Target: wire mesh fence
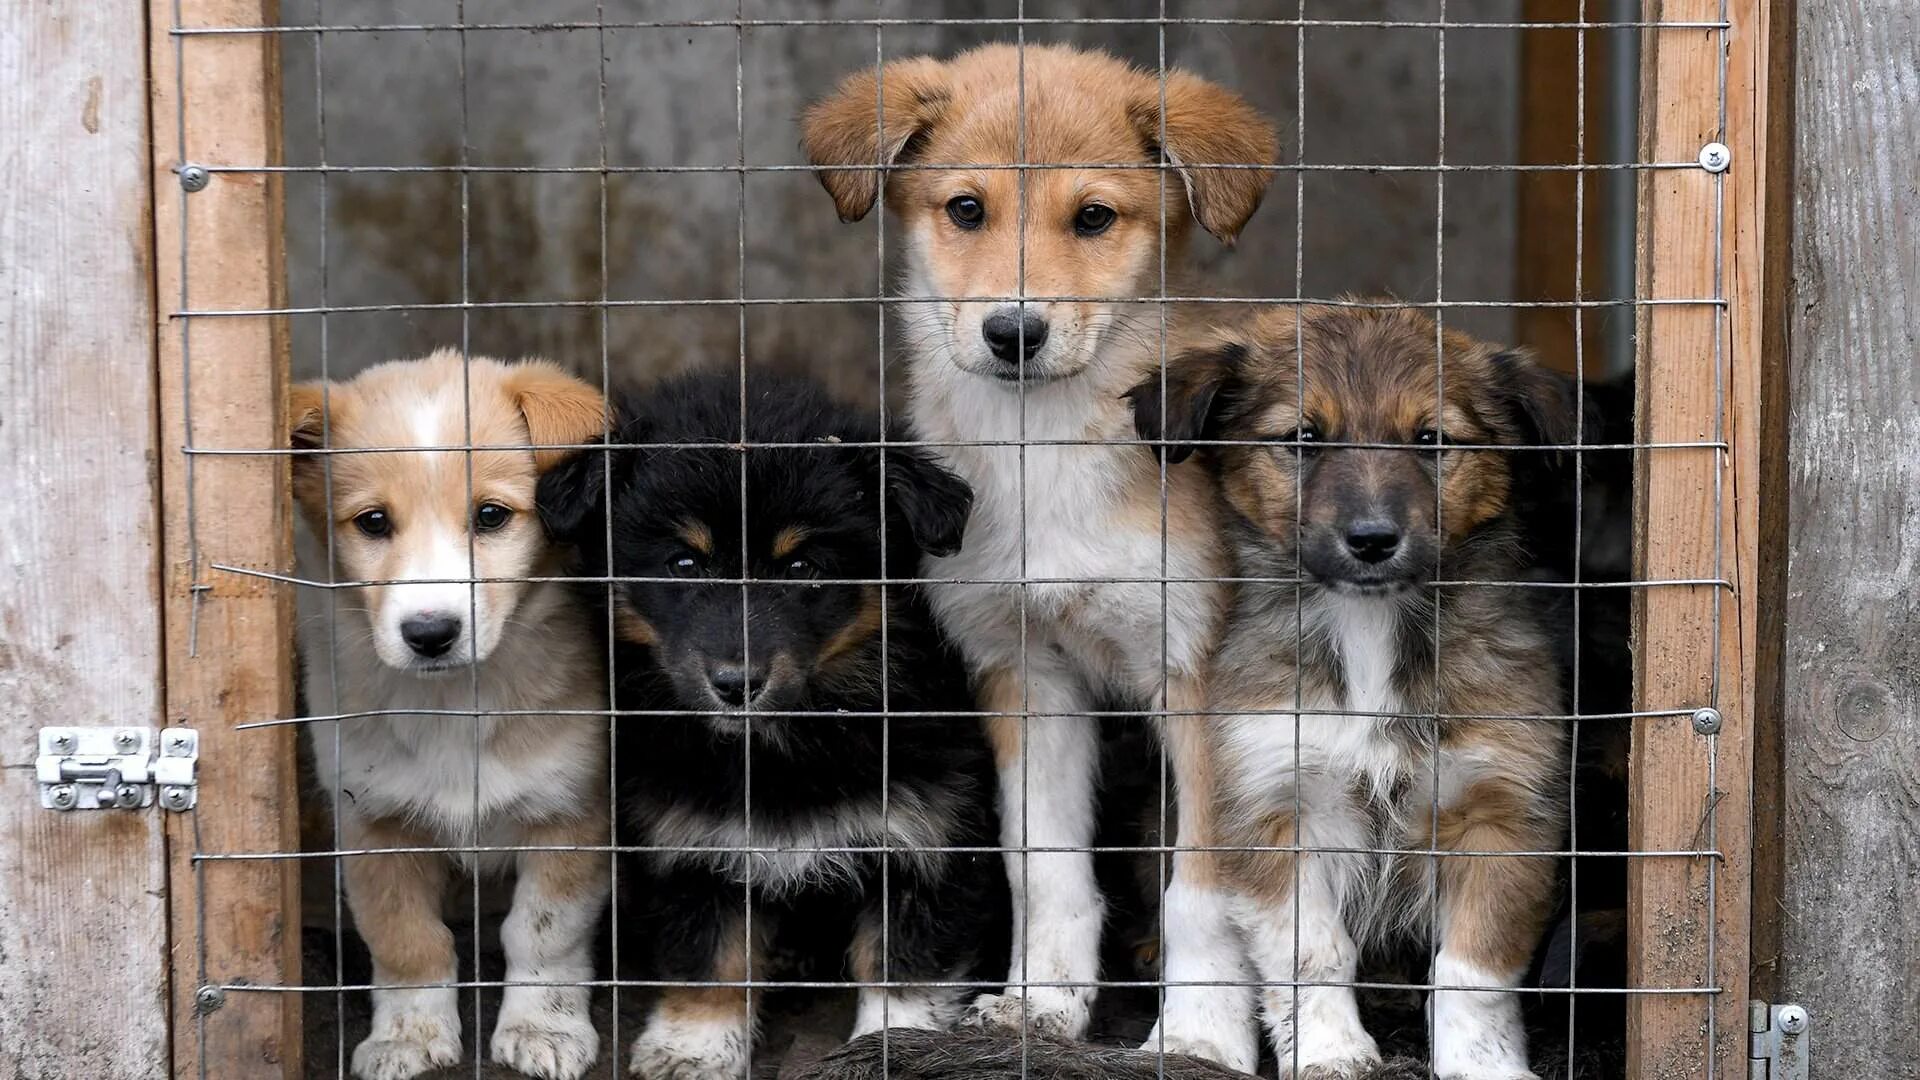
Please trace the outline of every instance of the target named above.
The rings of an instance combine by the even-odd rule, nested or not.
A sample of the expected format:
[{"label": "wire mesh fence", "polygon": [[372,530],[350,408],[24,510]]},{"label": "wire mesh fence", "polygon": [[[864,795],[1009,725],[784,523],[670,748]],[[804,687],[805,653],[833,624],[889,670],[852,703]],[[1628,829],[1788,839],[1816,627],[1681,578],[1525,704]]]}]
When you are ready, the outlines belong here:
[{"label": "wire mesh fence", "polygon": [[[1623,84],[1631,42],[1731,31],[1726,20],[1658,20],[1628,3],[1579,0],[1549,19],[1516,3],[1040,3],[578,3],[533,9],[472,0],[392,6],[305,0],[272,26],[209,23],[177,4],[170,34],[183,78],[200,42],[257,36],[280,51],[284,160],[230,161],[183,138],[178,154],[213,175],[264,175],[285,191],[289,295],[268,307],[202,302],[186,257],[172,317],[190,358],[193,327],[224,319],[284,322],[313,398],[287,446],[197,446],[188,417],[188,458],[289,458],[307,525],[292,572],[193,553],[195,584],[238,579],[299,593],[303,707],[239,726],[302,731],[308,819],[299,851],[193,849],[193,864],[298,860],[305,886],[304,975],[282,986],[204,979],[223,995],[298,995],[312,1075],[514,1075],[918,1075],[932,1046],[1046,1075],[1070,1038],[1138,1050],[1103,1067],[1174,1072],[1187,1052],[1282,1076],[1312,1066],[1619,1075],[1631,998],[1693,999],[1715,1044],[1713,936],[1697,983],[1648,985],[1629,976],[1625,879],[1633,859],[1716,869],[1713,804],[1690,846],[1633,849],[1625,743],[1634,726],[1702,724],[1699,702],[1637,697],[1626,642],[1633,598],[1661,590],[1730,591],[1713,486],[1714,547],[1684,576],[1635,572],[1634,482],[1663,455],[1727,455],[1723,392],[1694,439],[1641,438],[1628,366],[1633,322],[1655,308],[1724,309],[1718,257],[1711,295],[1639,295],[1619,192],[1701,160],[1640,160]],[[1279,141],[1260,161],[1187,153],[1178,68],[1232,93]],[[1563,184],[1568,295],[1542,299],[1515,262],[1520,184]],[[1510,351],[1529,311],[1563,316],[1572,355],[1546,357],[1568,430],[1485,416],[1543,368]],[[1315,530],[1332,527],[1360,565],[1354,520],[1386,515],[1402,551],[1435,546],[1405,581],[1362,580],[1314,555]],[[863,149],[846,159],[820,151],[800,118],[869,70]],[[1526,115],[1543,92],[1575,100],[1564,160],[1528,160]],[[999,42],[1012,66],[928,89],[914,61]],[[1015,121],[970,143],[891,126],[934,99],[956,129],[977,113]],[[943,536],[927,504],[948,474],[972,490],[963,535]],[[1525,654],[1512,686],[1449,694],[1503,647]],[[1530,34],[1571,40],[1572,71],[1523,70]],[[537,388],[485,358],[536,354],[572,372]],[[1358,627],[1341,597],[1391,593],[1392,633]],[[1240,221],[1219,225],[1208,185],[1252,191]],[[1118,54],[1133,70],[1063,63],[1059,45]],[[1420,418],[1373,430],[1359,421],[1398,397]],[[450,350],[375,387],[376,362]],[[968,198],[1011,243],[975,247]],[[839,648],[869,650],[859,677],[833,682]],[[1382,341],[1335,364],[1326,351],[1384,326]],[[725,633],[687,597],[727,595]],[[573,395],[593,422],[555,420],[549,399]],[[1214,409],[1189,384],[1231,368]],[[415,520],[453,528],[410,556]],[[843,473],[863,504],[820,507]],[[1098,423],[1060,419],[1075,384]],[[1431,374],[1394,383],[1383,353]],[[196,889],[197,919],[217,918],[221,897]],[[1487,898],[1524,882],[1532,908]],[[1460,926],[1493,920],[1469,955]],[[666,520],[674,547],[644,547]]]}]

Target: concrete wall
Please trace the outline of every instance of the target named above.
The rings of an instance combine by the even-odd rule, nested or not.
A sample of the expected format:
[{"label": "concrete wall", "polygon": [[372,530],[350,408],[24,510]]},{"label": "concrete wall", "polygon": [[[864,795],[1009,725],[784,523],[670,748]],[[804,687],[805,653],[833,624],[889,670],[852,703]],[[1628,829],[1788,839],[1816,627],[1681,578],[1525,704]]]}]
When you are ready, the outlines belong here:
[{"label": "concrete wall", "polygon": [[[737,296],[745,197],[745,293],[751,297],[871,296],[879,283],[874,220],[843,226],[810,173],[739,173],[613,174],[607,179],[606,293],[616,299],[723,299]],[[750,165],[802,164],[796,117],[805,104],[877,55],[872,26],[607,29],[604,126],[611,165],[732,165],[739,151],[734,84],[738,46],[746,159]],[[461,35],[448,30],[288,34],[282,51],[288,164],[379,165],[456,164],[462,153]],[[1307,173],[1298,215],[1292,176],[1284,174],[1235,251],[1195,238],[1210,287],[1224,295],[1290,295],[1294,290],[1296,220],[1301,215],[1306,294],[1388,290],[1407,299],[1432,299],[1436,283],[1434,174]],[[288,183],[288,264],[295,306],[457,302],[462,296],[460,180],[455,173],[294,175]],[[472,164],[595,167],[601,159],[598,33],[591,31],[468,30],[465,53],[466,146]],[[1438,34],[1432,29],[1318,28],[1305,32],[1305,160],[1317,163],[1432,163],[1439,151]],[[601,294],[600,176],[476,173],[470,180],[467,292],[476,301],[594,300]],[[1508,30],[1451,30],[1446,37],[1446,159],[1451,162],[1510,163],[1516,156],[1518,33]],[[747,307],[746,350],[751,361],[818,373],[846,393],[868,393],[875,380],[875,305]],[[1295,28],[1178,26],[1166,30],[1167,58],[1236,88],[1281,122],[1284,160],[1298,150]],[[1513,297],[1514,184],[1507,173],[1452,173],[1445,179],[1445,296],[1497,300]],[[740,351],[740,308],[729,305],[612,309],[605,318],[605,347],[615,380],[735,361]],[[462,340],[459,312],[384,312],[295,318],[295,373],[332,373]],[[602,344],[600,312],[587,308],[474,311],[466,328],[476,352],[542,353],[598,376]],[[453,23],[455,0],[285,0],[288,24]],[[887,26],[878,44],[889,58],[1014,38],[1010,26]],[[1028,41],[1071,40],[1152,64],[1159,48],[1155,26],[1029,27]],[[469,0],[467,23],[596,18],[592,0]],[[746,0],[746,18],[872,18],[873,0]],[[606,5],[607,19],[730,19],[735,6],[722,0],[650,0]],[[1028,18],[1152,17],[1158,0],[1027,0]],[[1348,0],[1307,6],[1309,17],[1435,19],[1437,0]],[[885,17],[1009,17],[1016,0],[883,0]],[[1294,9],[1271,0],[1167,0],[1170,17],[1276,17]],[[1459,313],[1460,324],[1504,341],[1514,325],[1507,311]],[[1517,0],[1486,0],[1453,17],[1492,21],[1517,17]]]}]

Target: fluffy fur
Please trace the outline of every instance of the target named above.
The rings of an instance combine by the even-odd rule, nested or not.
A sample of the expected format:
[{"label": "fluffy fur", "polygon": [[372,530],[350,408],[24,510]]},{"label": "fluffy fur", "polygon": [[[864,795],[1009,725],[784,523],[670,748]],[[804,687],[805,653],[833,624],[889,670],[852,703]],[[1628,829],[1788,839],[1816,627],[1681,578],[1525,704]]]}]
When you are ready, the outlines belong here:
[{"label": "fluffy fur", "polygon": [[[755,376],[747,381],[744,426],[736,377],[677,379],[630,403],[616,437],[620,444],[703,443],[712,448],[628,449],[588,455],[543,479],[540,504],[557,531],[576,538],[595,572],[625,579],[612,588],[621,708],[662,714],[627,718],[615,733],[627,842],[648,849],[634,857],[631,924],[652,943],[657,978],[722,983],[765,982],[770,940],[785,918],[852,929],[845,953],[854,979],[896,983],[892,988],[862,987],[854,1035],[883,1026],[945,1028],[959,1011],[959,990],[912,984],[966,979],[1005,915],[1004,883],[992,854],[941,850],[994,844],[989,751],[975,721],[941,713],[972,710],[963,668],[937,632],[918,588],[876,581],[913,576],[924,552],[954,550],[972,498],[966,485],[917,450],[879,451],[880,426],[871,415],[834,404],[812,383]],[[738,986],[668,988],[632,1049],[631,1071],[646,1077],[738,1077],[752,1039],[753,996]],[[741,451],[722,443],[805,443]]]},{"label": "fluffy fur", "polygon": [[[876,163],[915,166],[887,176],[886,201],[900,223],[906,294],[934,298],[902,305],[900,348],[907,364],[912,422],[951,467],[972,485],[977,499],[960,552],[926,562],[928,577],[986,583],[935,586],[931,604],[974,670],[999,769],[1002,834],[1014,896],[1015,940],[1006,993],[981,997],[973,1019],[1071,1037],[1084,1033],[1097,977],[1103,906],[1088,853],[1031,848],[1084,848],[1093,839],[1097,726],[1083,715],[1101,698],[1172,712],[1167,735],[1180,795],[1181,844],[1206,842],[1205,779],[1186,773],[1189,720],[1177,714],[1199,708],[1206,656],[1225,605],[1224,589],[1204,580],[1224,573],[1226,552],[1213,531],[1212,491],[1199,476],[1167,476],[1134,445],[1125,392],[1159,367],[1164,306],[1150,298],[1180,289],[1184,244],[1194,224],[1230,243],[1259,204],[1277,144],[1270,125],[1233,93],[1179,70],[1160,78],[1103,54],[1056,46],[986,46],[944,61],[917,57],[853,76],[805,115],[805,145],[843,219],[864,217],[881,193]],[[1218,901],[1194,885],[1204,853],[1176,857],[1168,929],[1181,933],[1189,911]],[[1177,978],[1183,942],[1168,941],[1169,978]],[[1022,162],[1083,168],[992,168]],[[967,445],[991,441],[1024,442],[1026,447]]]},{"label": "fluffy fur", "polygon": [[[1415,311],[1310,307],[1267,310],[1243,325],[1206,335],[1173,365],[1163,411],[1156,394],[1141,395],[1140,431],[1151,439],[1240,441],[1208,449],[1205,462],[1222,483],[1239,575],[1263,580],[1240,587],[1213,670],[1212,705],[1226,714],[1207,730],[1206,751],[1219,788],[1218,831],[1234,852],[1219,863],[1236,935],[1220,933],[1211,977],[1268,982],[1261,1005],[1282,1067],[1318,1077],[1357,1077],[1380,1060],[1348,986],[1287,984],[1352,982],[1364,947],[1412,938],[1437,940],[1429,1011],[1434,1069],[1441,1078],[1529,1078],[1518,996],[1517,988],[1553,905],[1554,859],[1445,852],[1553,851],[1564,833],[1565,732],[1559,724],[1505,718],[1562,711],[1556,651],[1535,597],[1521,588],[1433,586],[1432,581],[1515,581],[1523,570],[1510,508],[1513,453],[1475,448],[1556,443],[1571,437],[1572,411],[1562,386],[1525,356],[1448,332],[1441,361],[1434,322]],[[1219,1015],[1251,1027],[1253,995],[1225,988],[1215,994]],[[1187,1044],[1188,1031],[1168,1031],[1170,1043]],[[1199,1031],[1211,1045],[1218,1025]]]},{"label": "fluffy fur", "polygon": [[930,1036],[915,1032],[891,1031],[864,1037],[798,1072],[794,1080],[1067,1080],[1249,1080],[1248,1076],[1190,1056],[1157,1053],[1153,1048],[1125,1049],[995,1033],[967,1032]]},{"label": "fluffy fur", "polygon": [[[558,585],[504,580],[555,573],[559,565],[533,506],[538,473],[566,452],[529,446],[581,443],[604,428],[599,393],[544,362],[505,363],[443,350],[425,359],[381,364],[346,382],[298,385],[290,395],[290,430],[297,449],[405,448],[393,452],[296,456],[293,483],[306,526],[298,541],[301,573],[315,581],[394,583],[301,591],[299,632],[306,700],[313,714],[380,713],[307,725],[322,786],[332,801],[345,848],[607,844],[605,716],[540,714],[542,710],[606,710],[605,675],[588,625]],[[348,904],[381,984],[451,984],[458,979],[452,937],[439,914],[444,886],[456,863],[474,871],[504,869],[507,860],[399,852],[343,859]],[[518,875],[511,913],[501,929],[509,982],[549,983],[592,979],[591,941],[607,896],[609,873],[605,854],[529,850],[511,861]],[[490,1048],[494,1059],[536,1077],[570,1080],[585,1073],[598,1052],[585,989],[532,985],[507,987]],[[453,988],[373,990],[374,1027],[353,1054],[353,1072],[364,1080],[400,1080],[460,1058],[460,1019]],[[528,715],[456,715],[472,709],[526,711]],[[469,453],[435,448],[469,443],[496,448]]]}]

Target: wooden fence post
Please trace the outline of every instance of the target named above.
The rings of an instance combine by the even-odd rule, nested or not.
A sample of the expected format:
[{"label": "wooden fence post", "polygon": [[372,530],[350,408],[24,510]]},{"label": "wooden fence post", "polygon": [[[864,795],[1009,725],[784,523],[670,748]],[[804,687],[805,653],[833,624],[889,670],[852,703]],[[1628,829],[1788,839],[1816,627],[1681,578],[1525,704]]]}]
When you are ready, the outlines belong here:
[{"label": "wooden fence post", "polygon": [[[281,152],[277,33],[178,35],[174,0],[151,0],[150,15],[162,484],[164,496],[168,717],[200,730],[200,806],[170,823],[176,1077],[293,1077],[301,1075],[300,994],[240,989],[245,985],[280,987],[299,983],[298,860],[235,860],[205,857],[298,851],[295,733],[291,726],[236,732],[235,724],[289,714],[292,704],[291,591],[266,580],[218,571],[216,564],[283,572],[291,562],[287,459],[211,452],[285,446],[284,396],[288,362],[284,316],[180,316],[179,311],[268,310],[282,304],[285,289],[281,182],[273,173],[212,171],[201,190],[188,191],[177,170],[184,165],[276,165]],[[271,26],[278,21],[273,0],[201,0],[180,10],[193,27]],[[225,988],[218,1010],[196,1006],[201,986]]]},{"label": "wooden fence post", "polygon": [[[1685,716],[1636,720],[1632,751],[1631,841],[1635,851],[1712,850],[1717,856],[1632,859],[1629,872],[1630,978],[1637,988],[1711,987],[1709,995],[1638,995],[1629,1000],[1629,1076],[1654,1078],[1745,1075],[1752,891],[1751,825],[1763,456],[1776,452],[1759,437],[1766,371],[1778,339],[1766,333],[1786,239],[1772,210],[1779,201],[1775,104],[1784,82],[1779,35],[1792,14],[1769,0],[1727,0],[1728,28],[1651,28],[1643,40],[1642,160],[1694,162],[1709,143],[1725,143],[1731,164],[1720,174],[1701,167],[1648,171],[1642,177],[1639,229],[1641,311],[1637,377],[1642,442],[1724,442],[1724,450],[1684,448],[1642,450],[1636,504],[1636,578],[1720,580],[1724,585],[1668,585],[1636,591],[1634,623],[1637,707],[1648,710],[1715,706],[1722,722],[1717,735],[1700,735]],[[1711,24],[1722,18],[1722,0],[1661,0],[1645,5],[1649,20]],[[1720,297],[1725,305],[1673,302]]]}]

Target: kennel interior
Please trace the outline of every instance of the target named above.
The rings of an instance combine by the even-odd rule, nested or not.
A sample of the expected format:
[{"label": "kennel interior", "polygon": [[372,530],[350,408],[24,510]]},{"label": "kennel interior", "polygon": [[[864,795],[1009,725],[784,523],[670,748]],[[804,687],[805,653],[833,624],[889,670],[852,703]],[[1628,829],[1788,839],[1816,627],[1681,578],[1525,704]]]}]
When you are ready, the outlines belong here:
[{"label": "kennel interior", "polygon": [[[164,639],[144,655],[169,723],[199,732],[197,805],[116,840],[167,885],[140,902],[171,1015],[138,1017],[108,1073],[339,1075],[366,1023],[366,966],[338,899],[338,850],[301,759],[292,613],[291,511],[283,401],[290,379],[345,378],[370,364],[447,345],[493,356],[546,355],[597,384],[643,383],[677,371],[759,365],[819,378],[846,400],[897,409],[900,380],[884,368],[895,253],[881,216],[842,226],[799,148],[797,114],[849,72],[888,59],[1002,40],[1101,47],[1150,69],[1179,64],[1236,89],[1277,123],[1282,147],[1266,202],[1234,249],[1193,245],[1208,296],[1282,304],[1382,294],[1490,340],[1527,346],[1575,381],[1587,410],[1573,473],[1538,493],[1551,529],[1528,587],[1566,595],[1573,694],[1569,726],[1573,831],[1554,858],[1565,885],[1549,943],[1579,958],[1571,986],[1534,978],[1524,987],[1535,1069],[1543,1075],[1731,1075],[1745,1071],[1757,533],[1755,432],[1761,341],[1755,246],[1761,183],[1736,169],[1764,140],[1765,3],[1596,0],[1383,0],[1379,3],[981,0],[935,5],[850,0],[584,3],[179,0],[147,13],[158,385],[125,404],[157,416]],[[1166,860],[1164,767],[1145,728],[1114,720],[1097,852],[1111,907],[1094,1040],[1136,1046],[1155,1019],[1156,894]],[[754,1074],[792,1076],[835,1045],[848,1003],[840,973],[753,977],[770,994]],[[499,904],[477,883],[448,904],[463,949],[466,1062],[446,1075],[503,1075],[481,1061],[500,976],[488,942]],[[1362,974],[1370,1025],[1406,1069],[1424,1062],[1423,960],[1382,956]],[[606,947],[595,984],[603,1075],[614,1075],[649,988]]]}]

